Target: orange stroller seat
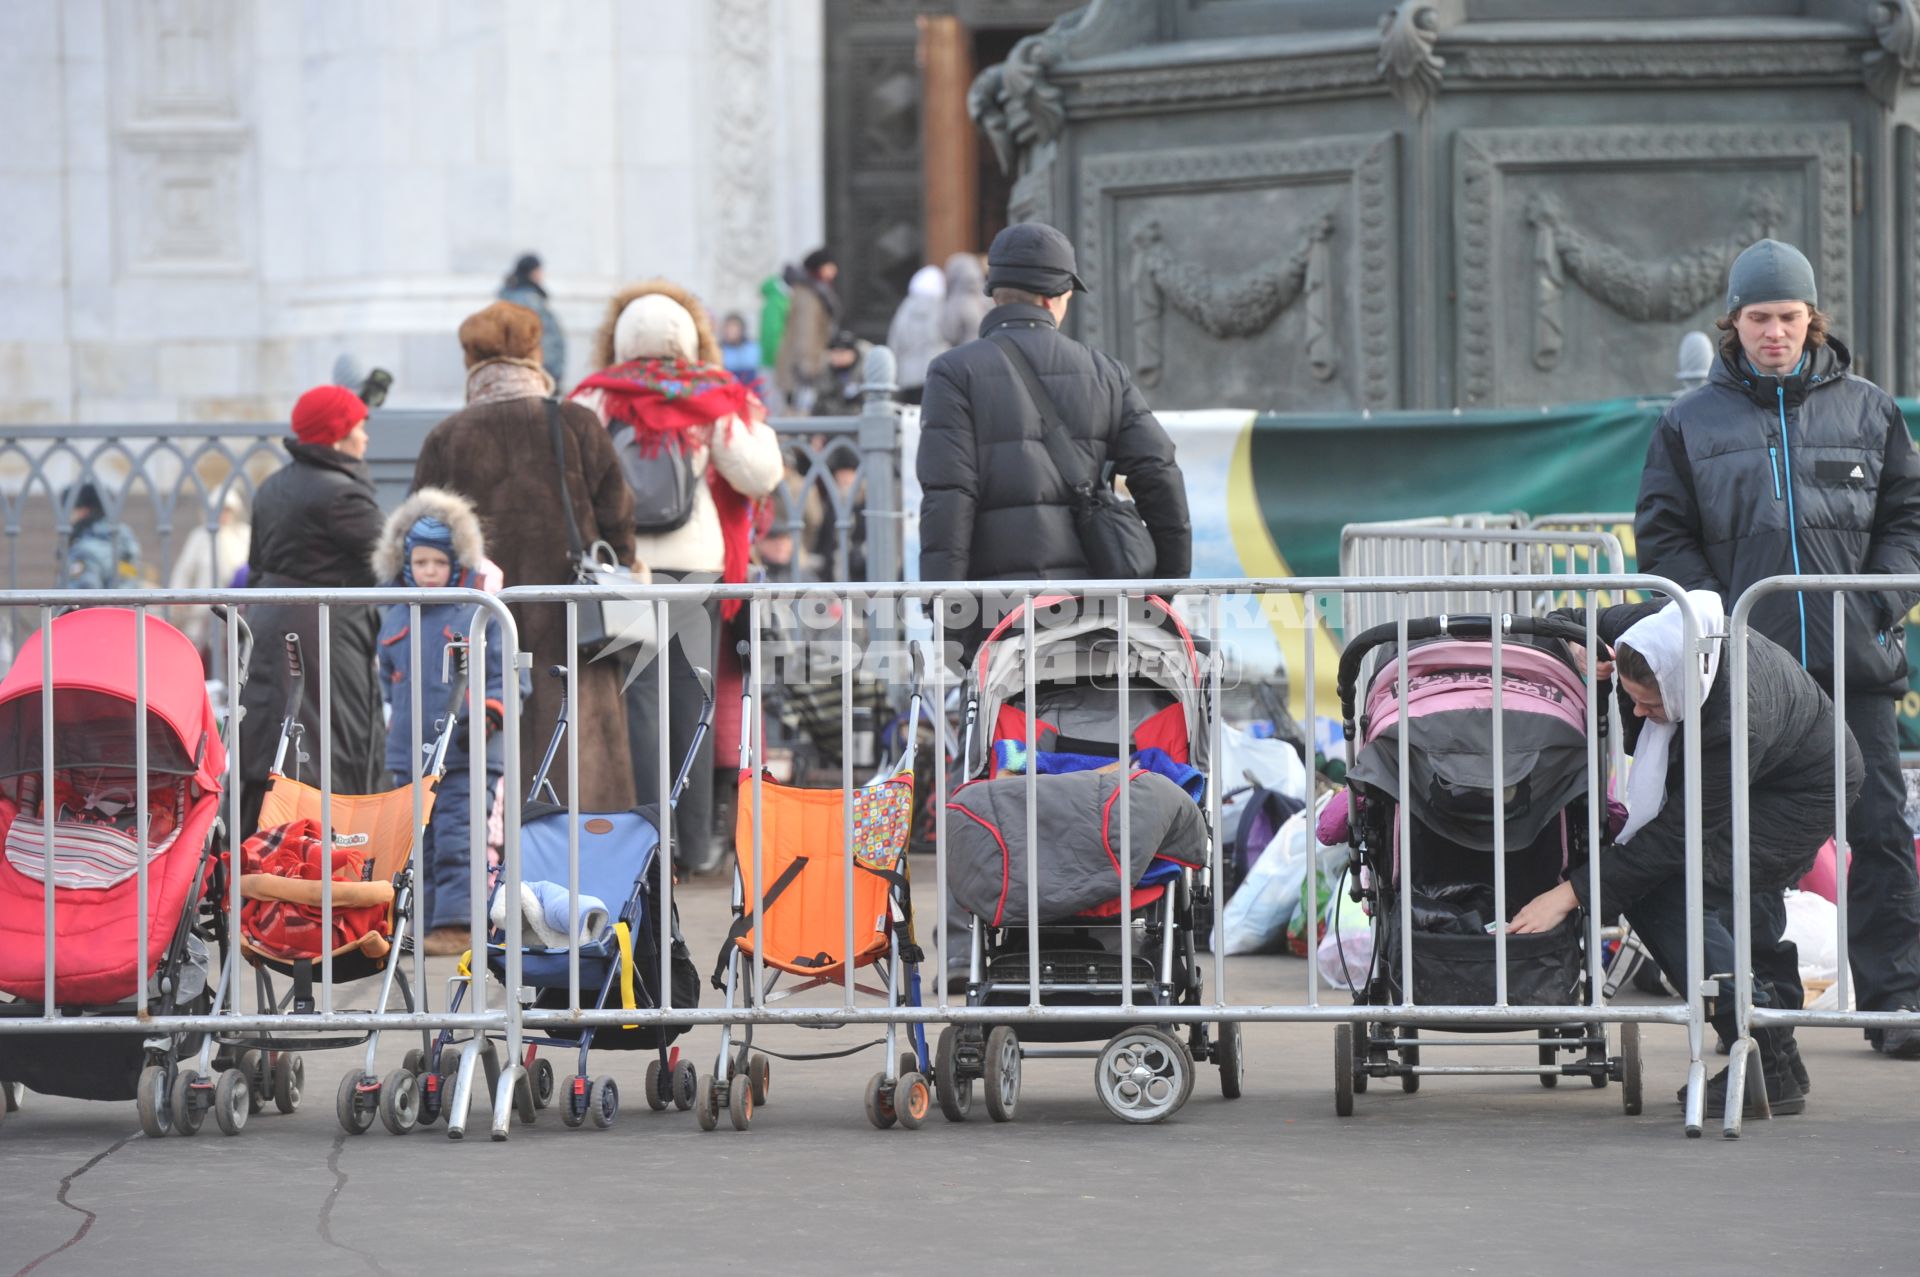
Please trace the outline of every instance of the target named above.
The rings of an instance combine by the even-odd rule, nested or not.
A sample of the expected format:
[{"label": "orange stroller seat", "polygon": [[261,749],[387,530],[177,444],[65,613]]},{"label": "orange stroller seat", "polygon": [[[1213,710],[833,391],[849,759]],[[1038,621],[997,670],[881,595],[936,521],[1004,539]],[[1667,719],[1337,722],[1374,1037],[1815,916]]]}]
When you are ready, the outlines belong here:
[{"label": "orange stroller seat", "polygon": [[[370,933],[358,942],[335,949],[333,957],[350,961],[336,968],[336,980],[352,980],[378,973],[384,966],[395,929],[393,879],[410,862],[417,832],[431,814],[435,795],[435,779],[429,775],[418,782],[422,792],[420,826],[415,826],[413,782],[385,793],[366,795],[332,795],[331,806],[333,833],[337,841],[366,838],[367,856],[373,867],[366,884],[334,883],[334,905],[370,903],[377,892],[388,906],[386,920],[378,935]],[[300,820],[321,823],[321,790],[276,774],[262,803],[258,826],[263,830]],[[247,899],[283,899],[293,887],[308,888],[313,899],[300,901],[318,907],[320,883],[294,883],[288,879],[249,874],[241,876],[241,895]],[[244,956],[285,971],[289,965],[282,959],[255,948],[242,928],[239,939]]]},{"label": "orange stroller seat", "polygon": [[[802,789],[762,780],[763,868],[768,884],[762,903],[763,922],[756,933],[751,907],[747,907],[732,939],[749,957],[759,947],[765,965],[811,980],[840,980],[849,961],[856,970],[885,956],[890,946],[889,892],[903,883],[913,798],[912,773],[906,770],[874,786],[852,790],[855,870],[853,884],[853,950],[846,955],[845,815],[843,790]],[[762,897],[754,878],[753,777],[741,773],[735,845],[743,898],[749,902]]]}]

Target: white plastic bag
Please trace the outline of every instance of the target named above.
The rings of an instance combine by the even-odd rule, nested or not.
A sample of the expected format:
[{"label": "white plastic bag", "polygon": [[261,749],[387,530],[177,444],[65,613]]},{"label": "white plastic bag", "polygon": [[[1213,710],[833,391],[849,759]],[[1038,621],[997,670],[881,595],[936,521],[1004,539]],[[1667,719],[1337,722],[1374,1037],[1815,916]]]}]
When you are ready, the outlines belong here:
[{"label": "white plastic bag", "polygon": [[[1224,795],[1249,785],[1274,790],[1301,801],[1306,799],[1307,771],[1297,751],[1286,741],[1274,738],[1257,738],[1234,726],[1223,724],[1221,728],[1221,751],[1212,773]],[[1240,799],[1222,802],[1220,837],[1229,844],[1235,838],[1240,820],[1248,807],[1242,794]]]},{"label": "white plastic bag", "polygon": [[1343,874],[1336,884],[1334,893],[1326,903],[1327,928],[1319,943],[1316,956],[1322,981],[1334,989],[1353,990],[1364,984],[1370,971],[1373,954],[1373,933],[1370,923],[1359,902],[1352,899],[1348,891],[1347,875]]},{"label": "white plastic bag", "polygon": [[1834,903],[1815,893],[1789,889],[1784,896],[1786,921],[1785,938],[1796,946],[1800,976],[1803,981],[1833,982],[1838,979],[1837,910]]},{"label": "white plastic bag", "polygon": [[[1287,926],[1299,905],[1319,811],[1304,809],[1289,819],[1269,842],[1227,904],[1222,918],[1226,955],[1266,952],[1283,942]],[[1345,846],[1319,851],[1323,864],[1340,864],[1350,853]],[[1322,794],[1318,807],[1323,808],[1333,794]],[[1221,944],[1217,934],[1213,943]]]}]

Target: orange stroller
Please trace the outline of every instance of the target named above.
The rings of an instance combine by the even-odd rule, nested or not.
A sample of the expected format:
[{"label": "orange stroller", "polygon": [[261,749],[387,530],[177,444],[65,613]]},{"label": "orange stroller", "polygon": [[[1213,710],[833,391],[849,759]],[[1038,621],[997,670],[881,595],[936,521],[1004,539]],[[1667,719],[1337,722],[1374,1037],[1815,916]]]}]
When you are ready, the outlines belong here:
[{"label": "orange stroller", "polygon": [[[325,950],[331,957],[335,984],[380,977],[375,1014],[387,1013],[396,985],[405,1011],[415,1011],[414,993],[396,956],[407,947],[414,902],[412,859],[418,837],[428,821],[455,731],[465,729],[465,648],[451,647],[454,689],[427,750],[420,780],[380,794],[331,796],[333,931],[323,942],[318,935],[321,881],[272,872],[273,862],[256,863],[276,838],[249,839],[239,865],[242,912],[235,929],[241,954],[255,968],[259,1005],[264,1011],[306,1013],[315,1009],[313,984]],[[407,1051],[403,1065],[383,1079],[374,1071],[379,1032],[373,1031],[294,1036],[282,1033],[218,1035],[221,1044],[246,1048],[241,1066],[253,1082],[255,1104],[271,1100],[283,1114],[296,1111],[305,1082],[300,1051],[365,1046],[365,1064],[344,1074],[336,1098],[336,1117],[347,1133],[362,1134],[378,1116],[396,1135],[438,1118],[449,1079],[425,1075],[426,1047]],[[298,780],[303,729],[297,718],[304,676],[298,638],[286,636],[290,691],[268,791],[258,821],[261,831],[309,821],[316,856],[322,813],[322,790]],[[284,995],[275,989],[275,974],[289,982]],[[359,870],[342,879],[343,863]]]},{"label": "orange stroller", "polygon": [[[886,999],[886,1006],[920,1005],[919,950],[913,939],[907,852],[913,806],[913,756],[921,707],[920,652],[913,650],[914,686],[905,754],[891,776],[851,791],[796,788],[753,776],[752,666],[743,682],[733,925],[722,947],[711,983],[725,995],[727,1009],[763,1005],[847,980],[848,969],[873,968],[881,984],[855,983],[855,990]],[[909,1028],[910,1051],[898,1051],[901,1024],[889,1021],[885,1037],[852,1050],[885,1043],[884,1067],[867,1082],[864,1108],[875,1127],[919,1128],[932,1107],[924,1029],[918,1023]],[[736,1050],[733,1026],[723,1022],[716,1069],[704,1081],[695,1113],[703,1130],[713,1130],[724,1107],[736,1131],[748,1129],[755,1107],[767,1102],[771,1069],[767,1054],[753,1051],[753,1025],[741,1026]],[[852,921],[849,927],[846,838],[850,810],[852,832]],[[755,809],[759,815],[763,893],[755,883]],[[780,1056],[795,1060],[835,1058],[853,1051]],[[764,987],[755,983],[753,957],[757,950],[765,971]],[[776,989],[783,975],[795,978],[790,988]]]}]

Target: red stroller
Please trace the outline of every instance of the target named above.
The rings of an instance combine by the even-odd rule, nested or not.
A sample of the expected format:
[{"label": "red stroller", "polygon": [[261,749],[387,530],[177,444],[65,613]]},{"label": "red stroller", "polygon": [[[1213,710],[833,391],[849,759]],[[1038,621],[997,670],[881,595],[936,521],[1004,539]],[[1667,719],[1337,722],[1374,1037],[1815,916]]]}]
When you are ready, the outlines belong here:
[{"label": "red stroller", "polygon": [[[204,667],[192,641],[160,619],[146,616],[148,837],[143,847],[137,825],[136,612],[122,608],[91,608],[58,616],[51,624],[54,743],[51,792],[46,792],[42,727],[43,631],[31,635],[0,686],[0,995],[0,1019],[42,1017],[46,992],[46,878],[52,865],[54,1001],[64,1012],[134,1015],[140,969],[149,972],[148,1011],[157,1016],[207,1012],[214,997],[207,940],[196,926],[214,868],[213,841],[228,752],[207,696]],[[73,1032],[0,1034],[0,1092],[15,1087],[81,1099],[136,1100],[148,1134],[164,1134],[184,1100],[195,1123],[210,1099],[223,1128],[243,1123],[248,1109],[248,1082],[237,1070],[227,1070],[199,1096],[173,1085],[180,1062],[201,1048],[201,1035]],[[139,860],[147,863],[146,951],[139,953]]]}]

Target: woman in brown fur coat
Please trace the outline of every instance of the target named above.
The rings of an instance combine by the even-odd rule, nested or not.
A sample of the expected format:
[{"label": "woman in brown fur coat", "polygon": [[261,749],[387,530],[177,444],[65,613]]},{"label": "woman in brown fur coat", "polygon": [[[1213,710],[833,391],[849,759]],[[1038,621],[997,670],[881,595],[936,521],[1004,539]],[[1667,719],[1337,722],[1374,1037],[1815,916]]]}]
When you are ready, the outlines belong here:
[{"label": "woman in brown fur coat", "polygon": [[[544,405],[554,385],[541,366],[541,323],[533,311],[500,301],[469,317],[458,331],[468,367],[467,407],[433,427],[417,460],[413,486],[447,488],[466,496],[481,516],[491,557],[501,565],[506,586],[570,584],[573,576],[560,501],[560,483]],[[574,403],[560,406],[566,490],[583,544],[605,540],[623,563],[634,563],[633,502],[607,432],[593,413]],[[587,810],[621,810],[635,802],[618,663],[604,660],[579,666],[579,701],[571,710],[572,730],[580,734],[580,805]],[[567,662],[565,612],[558,604],[514,605],[521,649],[533,656],[532,697],[523,710],[520,736],[523,773],[530,776],[554,725],[565,684],[546,675],[547,667]],[[553,780],[563,800],[566,796],[565,767],[555,766]]]}]

